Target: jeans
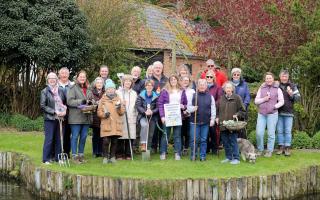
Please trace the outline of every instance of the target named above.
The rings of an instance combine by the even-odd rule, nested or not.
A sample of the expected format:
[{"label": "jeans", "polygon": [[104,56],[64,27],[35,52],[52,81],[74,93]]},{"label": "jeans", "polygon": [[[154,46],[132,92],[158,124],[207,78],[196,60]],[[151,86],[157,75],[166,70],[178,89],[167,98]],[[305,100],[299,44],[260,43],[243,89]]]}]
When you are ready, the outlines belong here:
[{"label": "jeans", "polygon": [[[142,144],[146,144],[147,142],[147,149],[149,150],[151,149],[152,141],[153,136],[156,124],[156,121],[153,119],[150,120],[149,125],[149,130],[148,129],[148,123],[146,118],[144,117],[140,119],[140,126],[141,124],[140,133],[140,143]],[[148,138],[147,139],[147,134],[148,134]]]},{"label": "jeans", "polygon": [[238,144],[237,143],[237,132],[232,131],[232,132],[225,130],[226,131],[221,131],[221,137],[222,141],[225,151],[225,155],[227,159],[231,160],[235,159],[240,160]]},{"label": "jeans", "polygon": [[[196,157],[198,153],[198,145],[200,149],[200,159],[202,159],[206,158],[207,142],[208,132],[209,128],[209,124],[198,124],[190,123],[190,149],[191,153],[190,155],[190,159],[193,159],[193,155],[194,149],[195,148],[195,158]],[[194,130],[196,134],[196,139],[194,139]],[[195,142],[195,146],[194,148],[194,141]],[[193,129],[197,128],[196,129],[196,130]]]},{"label": "jeans", "polygon": [[93,131],[92,138],[92,147],[93,155],[100,155],[101,157],[102,153],[102,146],[103,140],[100,136],[100,128],[96,127],[93,127],[92,130]]},{"label": "jeans", "polygon": [[278,144],[280,145],[289,146],[287,147],[291,146],[292,136],[293,117],[294,116],[287,116],[279,115],[278,119],[277,128],[278,140]]},{"label": "jeans", "polygon": [[[83,154],[84,152],[85,145],[89,126],[88,124],[72,124],[70,125],[71,129],[71,143],[72,155]],[[78,143],[78,139],[79,141],[79,146]],[[77,146],[78,148],[78,153],[77,150]]]},{"label": "jeans", "polygon": [[257,121],[256,132],[257,146],[259,151],[263,151],[264,149],[264,135],[266,127],[267,127],[268,140],[267,141],[267,149],[269,152],[273,152],[274,148],[275,138],[275,131],[278,119],[278,113],[271,114],[265,115],[258,113],[258,117]]},{"label": "jeans", "polygon": [[181,154],[181,126],[167,127],[164,126],[164,128],[166,131],[166,133],[163,133],[161,139],[160,150],[160,154],[168,153],[167,152],[168,140],[169,140],[171,132],[171,128],[173,129],[174,143],[174,152],[179,154],[180,156]]},{"label": "jeans", "polygon": [[62,153],[61,152],[60,132],[59,124],[58,120],[45,120],[44,123],[44,128],[45,136],[43,148],[43,157],[42,161],[45,162],[50,161],[51,157],[51,156],[54,152],[54,154],[55,161],[58,161],[58,154]]}]

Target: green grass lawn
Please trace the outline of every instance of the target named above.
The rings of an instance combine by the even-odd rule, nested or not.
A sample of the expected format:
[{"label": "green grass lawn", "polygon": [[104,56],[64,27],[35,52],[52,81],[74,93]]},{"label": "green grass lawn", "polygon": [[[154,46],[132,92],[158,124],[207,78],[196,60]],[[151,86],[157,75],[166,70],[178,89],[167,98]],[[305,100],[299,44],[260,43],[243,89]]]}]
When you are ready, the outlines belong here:
[{"label": "green grass lawn", "polygon": [[175,161],[171,152],[167,161],[159,161],[159,154],[152,155],[152,161],[145,162],[141,161],[141,155],[134,155],[134,161],[119,161],[115,164],[102,165],[102,158],[92,158],[91,153],[92,149],[91,142],[91,137],[88,137],[86,145],[85,156],[89,162],[79,165],[73,165],[69,168],[64,168],[56,164],[49,166],[43,166],[41,163],[43,139],[43,134],[39,133],[22,133],[3,131],[0,134],[0,151],[12,151],[26,154],[33,160],[36,165],[42,166],[53,170],[62,171],[75,174],[120,177],[125,177],[151,179],[171,179],[202,178],[221,178],[273,174],[297,169],[320,163],[320,153],[295,150],[290,158],[275,155],[271,158],[258,158],[256,164],[252,164],[243,162],[239,165],[233,166],[230,164],[221,164],[220,160],[224,159],[223,151],[219,157],[208,154],[206,162],[191,162],[188,157],[183,157],[181,161]]}]

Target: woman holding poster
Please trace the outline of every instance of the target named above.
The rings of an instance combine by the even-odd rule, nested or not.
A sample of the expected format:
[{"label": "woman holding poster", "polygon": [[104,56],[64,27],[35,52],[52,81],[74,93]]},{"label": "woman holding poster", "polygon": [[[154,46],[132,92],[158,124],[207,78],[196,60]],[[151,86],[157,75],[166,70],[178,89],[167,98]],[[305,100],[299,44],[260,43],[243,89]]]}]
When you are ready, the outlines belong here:
[{"label": "woman holding poster", "polygon": [[[183,111],[187,109],[187,98],[185,92],[179,83],[179,79],[177,75],[170,75],[169,80],[164,88],[161,92],[158,101],[159,115],[160,113],[161,120],[164,125],[164,132],[161,139],[160,154],[160,160],[165,160],[167,151],[168,141],[169,136],[170,138],[171,128],[174,135],[174,144],[175,160],[180,160],[181,158],[181,113],[181,109]],[[180,108],[180,114],[175,121],[171,120],[176,113],[169,113],[169,111],[173,111],[175,109],[164,109],[167,108],[176,108]]]}]

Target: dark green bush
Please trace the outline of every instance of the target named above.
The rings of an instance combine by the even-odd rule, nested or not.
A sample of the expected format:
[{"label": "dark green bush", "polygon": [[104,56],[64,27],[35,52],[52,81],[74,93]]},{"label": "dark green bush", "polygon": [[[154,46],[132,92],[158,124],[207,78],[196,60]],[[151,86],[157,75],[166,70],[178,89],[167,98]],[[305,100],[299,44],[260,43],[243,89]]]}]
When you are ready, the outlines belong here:
[{"label": "dark green bush", "polygon": [[254,105],[253,99],[250,103],[250,104],[248,108],[248,121],[247,125],[246,129],[247,127],[247,132],[250,133],[253,131],[255,131],[256,128],[257,114],[258,116],[257,111],[257,107],[258,106]]},{"label": "dark green bush", "polygon": [[[248,134],[248,139],[256,148],[257,144],[256,135],[256,131],[254,130],[252,131]],[[267,143],[267,136],[268,138],[267,132],[265,132],[264,137],[264,145],[268,144]]]},{"label": "dark green bush", "polygon": [[44,120],[42,116],[40,117],[39,117],[34,120],[32,120],[33,126],[33,131],[43,131],[44,129]]},{"label": "dark green bush", "polygon": [[298,131],[294,133],[292,143],[292,147],[296,149],[301,149],[305,148],[308,149],[312,148],[313,144],[312,145],[312,140],[306,132],[300,131]]},{"label": "dark green bush", "polygon": [[43,127],[44,124],[43,117],[38,117],[37,119],[33,120],[25,116],[19,114],[15,114],[8,117],[8,126],[15,128],[19,131],[43,131],[44,128]]},{"label": "dark green bush", "polygon": [[313,147],[317,149],[320,149],[320,131],[318,131],[312,138]]},{"label": "dark green bush", "polygon": [[9,123],[11,115],[8,113],[0,113],[0,127],[5,127],[9,126]]}]

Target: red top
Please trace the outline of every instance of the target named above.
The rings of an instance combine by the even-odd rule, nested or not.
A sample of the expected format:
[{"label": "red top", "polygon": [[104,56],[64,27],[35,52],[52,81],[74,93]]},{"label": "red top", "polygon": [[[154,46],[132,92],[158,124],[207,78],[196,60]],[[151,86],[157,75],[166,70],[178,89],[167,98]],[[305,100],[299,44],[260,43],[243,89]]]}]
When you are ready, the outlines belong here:
[{"label": "red top", "polygon": [[[225,73],[219,70],[214,70],[215,76],[216,77],[215,82],[218,86],[222,87],[222,86],[228,79]],[[200,77],[201,79],[205,79],[206,78],[206,74],[208,70],[207,68],[204,72],[203,71]]]},{"label": "red top", "polygon": [[82,87],[82,89],[84,96],[86,96],[87,88],[86,87]]}]

